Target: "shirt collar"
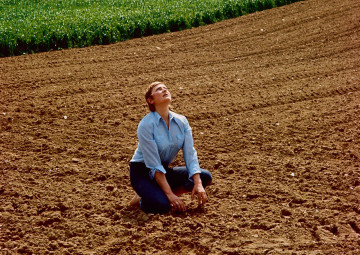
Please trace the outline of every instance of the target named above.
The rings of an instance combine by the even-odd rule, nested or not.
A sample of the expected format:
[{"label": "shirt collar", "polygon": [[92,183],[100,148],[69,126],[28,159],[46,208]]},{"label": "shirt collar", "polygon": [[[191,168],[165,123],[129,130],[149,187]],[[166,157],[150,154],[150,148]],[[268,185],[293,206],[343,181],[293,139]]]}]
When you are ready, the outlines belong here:
[{"label": "shirt collar", "polygon": [[171,111],[169,111],[169,122],[171,122],[171,121],[174,117]]},{"label": "shirt collar", "polygon": [[[162,118],[156,111],[152,112],[154,113],[155,121],[156,119],[156,124],[159,125],[160,121]],[[171,122],[174,117],[173,113],[170,111],[169,112],[169,122]]]}]

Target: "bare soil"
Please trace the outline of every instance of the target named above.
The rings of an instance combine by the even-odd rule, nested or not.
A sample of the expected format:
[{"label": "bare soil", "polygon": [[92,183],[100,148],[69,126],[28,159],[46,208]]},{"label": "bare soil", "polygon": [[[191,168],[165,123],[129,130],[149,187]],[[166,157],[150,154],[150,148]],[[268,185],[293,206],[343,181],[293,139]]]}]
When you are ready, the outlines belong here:
[{"label": "bare soil", "polygon": [[[0,254],[360,254],[360,2],[356,0],[308,0],[286,6],[184,31],[131,40],[111,45],[19,56],[0,59],[0,142]],[[214,184],[207,189],[209,201],[202,209],[187,194],[183,196],[188,210],[183,214],[150,215],[127,205],[133,193],[129,180],[128,163],[137,145],[136,129],[139,121],[148,113],[143,97],[146,87],[153,81],[164,81],[173,93],[173,110],[187,116],[192,128],[201,166],[213,172]],[[183,165],[180,154],[174,165]]]}]

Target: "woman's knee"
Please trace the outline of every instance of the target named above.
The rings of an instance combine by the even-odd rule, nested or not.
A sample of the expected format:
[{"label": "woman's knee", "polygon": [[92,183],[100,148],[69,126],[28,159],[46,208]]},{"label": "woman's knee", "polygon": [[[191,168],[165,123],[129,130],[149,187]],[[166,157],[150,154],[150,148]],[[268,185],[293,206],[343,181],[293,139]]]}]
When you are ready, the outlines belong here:
[{"label": "woman's knee", "polygon": [[169,212],[171,209],[170,203],[167,198],[158,198],[150,201],[145,199],[143,199],[141,200],[140,205],[141,209],[145,212],[147,213],[151,213],[158,214],[156,213],[163,214]]}]

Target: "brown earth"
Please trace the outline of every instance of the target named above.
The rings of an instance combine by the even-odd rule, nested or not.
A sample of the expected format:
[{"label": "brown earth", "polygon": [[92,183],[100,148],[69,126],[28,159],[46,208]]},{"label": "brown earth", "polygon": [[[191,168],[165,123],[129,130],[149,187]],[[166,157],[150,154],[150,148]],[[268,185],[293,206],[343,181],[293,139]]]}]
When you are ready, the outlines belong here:
[{"label": "brown earth", "polygon": [[[310,0],[190,30],[132,40],[112,45],[20,56],[0,59],[1,104],[0,109],[1,133],[0,172],[0,254],[273,254],[360,254],[360,56],[360,2],[356,0]],[[136,129],[139,121],[148,111],[143,100],[144,91],[148,84],[156,80],[164,81],[171,89],[173,96],[173,110],[187,116],[192,127],[201,166],[213,172],[214,184],[207,189],[210,200],[204,208],[199,208],[189,195],[184,196],[188,211],[183,214],[149,215],[127,205],[133,193],[129,180],[128,163],[137,145]],[[175,165],[183,164],[180,155]]]}]

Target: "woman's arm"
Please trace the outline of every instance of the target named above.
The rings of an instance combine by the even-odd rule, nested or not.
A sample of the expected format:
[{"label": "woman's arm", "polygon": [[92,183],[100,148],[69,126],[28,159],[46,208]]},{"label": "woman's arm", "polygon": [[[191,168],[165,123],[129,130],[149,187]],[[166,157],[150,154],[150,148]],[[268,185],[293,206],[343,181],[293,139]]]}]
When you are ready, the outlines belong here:
[{"label": "woman's arm", "polygon": [[183,202],[179,197],[174,194],[169,185],[164,174],[164,173],[156,171],[154,176],[156,181],[160,187],[162,189],[169,200],[170,201],[170,205],[176,210],[183,212],[186,210],[185,206]]},{"label": "woman's arm", "polygon": [[198,204],[201,205],[205,204],[207,200],[207,196],[204,188],[201,181],[200,174],[200,167],[198,161],[197,154],[193,144],[192,130],[187,120],[185,118],[185,138],[183,148],[184,161],[189,172],[189,177],[193,180],[194,184],[194,186],[192,192],[192,197],[193,199],[196,194],[198,198]]},{"label": "woman's arm", "polygon": [[145,164],[151,171],[150,172],[150,177],[153,179],[156,171],[159,171],[165,174],[167,172],[166,171],[161,163],[160,157],[158,152],[158,148],[153,136],[152,130],[152,126],[148,123],[143,123],[138,126],[137,134],[139,142],[138,147],[141,151],[142,152]]},{"label": "woman's arm", "polygon": [[183,150],[183,155],[185,163],[189,173],[189,179],[191,180],[195,180],[192,178],[196,173],[200,173],[200,167],[198,162],[197,153],[194,147],[194,143],[191,128],[186,118],[184,120],[184,143],[182,148]]}]

